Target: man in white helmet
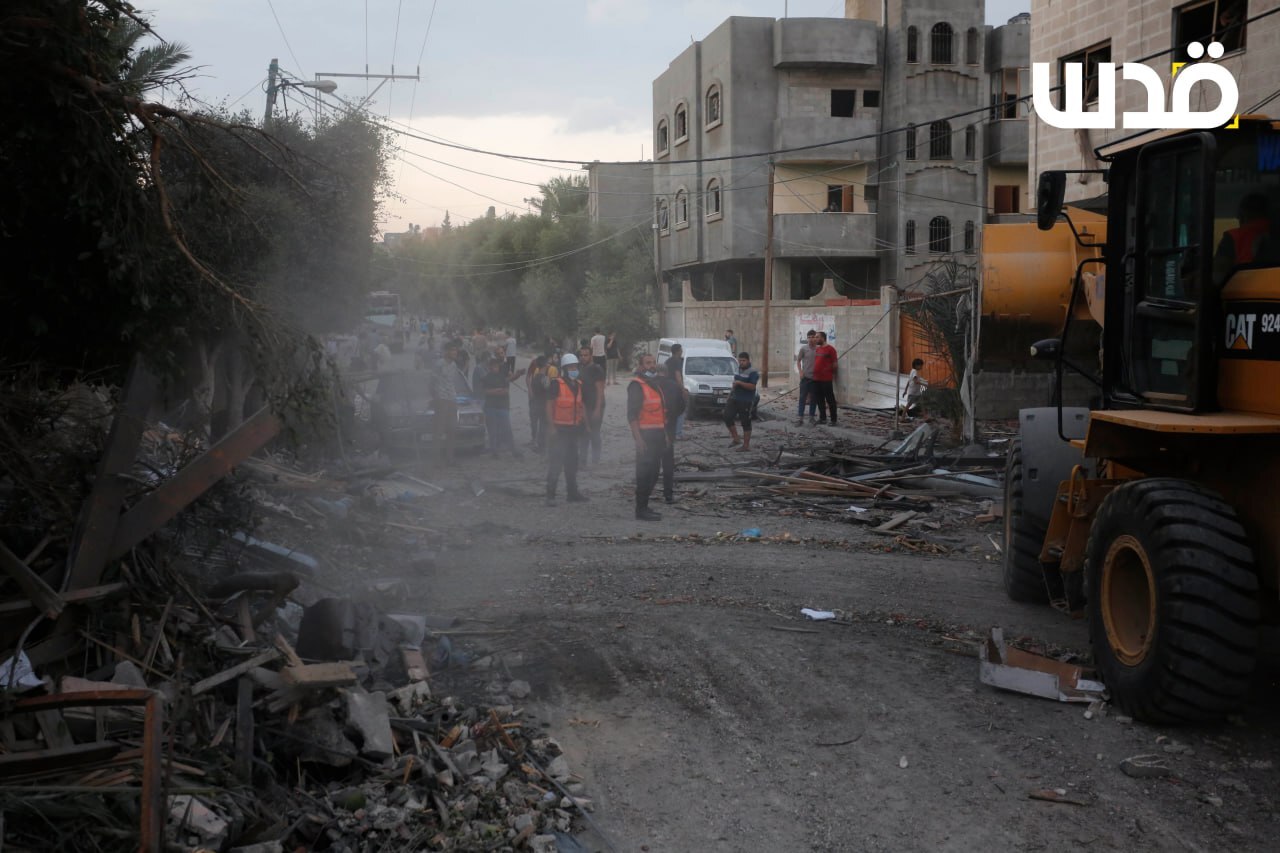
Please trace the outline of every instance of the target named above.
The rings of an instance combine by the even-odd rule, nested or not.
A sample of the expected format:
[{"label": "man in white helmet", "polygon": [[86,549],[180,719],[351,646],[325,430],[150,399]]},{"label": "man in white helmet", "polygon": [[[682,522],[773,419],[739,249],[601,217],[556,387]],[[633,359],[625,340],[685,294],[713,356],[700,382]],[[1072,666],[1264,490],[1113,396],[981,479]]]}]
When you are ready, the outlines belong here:
[{"label": "man in white helmet", "polygon": [[565,354],[560,361],[560,376],[549,383],[546,401],[546,422],[548,433],[548,470],[546,486],[546,504],[554,507],[557,487],[562,469],[565,479],[568,502],[586,502],[587,498],[579,492],[577,483],[578,451],[587,426],[587,411],[583,396],[583,388],[579,376],[579,360],[574,354]]}]

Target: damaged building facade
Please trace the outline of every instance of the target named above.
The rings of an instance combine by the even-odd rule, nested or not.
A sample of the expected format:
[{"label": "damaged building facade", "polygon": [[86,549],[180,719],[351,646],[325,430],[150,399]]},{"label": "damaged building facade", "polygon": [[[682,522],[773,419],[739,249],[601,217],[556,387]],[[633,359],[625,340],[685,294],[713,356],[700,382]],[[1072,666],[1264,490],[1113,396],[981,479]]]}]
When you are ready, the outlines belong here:
[{"label": "damaged building facade", "polygon": [[763,368],[765,286],[770,281],[768,372],[785,377],[796,349],[798,318],[820,316],[832,324],[839,350],[862,341],[844,360],[839,389],[845,399],[859,398],[870,368],[891,369],[897,365],[900,329],[891,309],[897,293],[911,294],[942,260],[976,269],[983,222],[1027,210],[1026,114],[1002,102],[1027,79],[1025,15],[995,31],[984,25],[984,4],[939,0],[847,0],[844,18],[731,18],[682,52],[653,83],[653,216],[658,243],[655,264],[662,281],[663,333],[670,336],[719,337],[730,327]]}]

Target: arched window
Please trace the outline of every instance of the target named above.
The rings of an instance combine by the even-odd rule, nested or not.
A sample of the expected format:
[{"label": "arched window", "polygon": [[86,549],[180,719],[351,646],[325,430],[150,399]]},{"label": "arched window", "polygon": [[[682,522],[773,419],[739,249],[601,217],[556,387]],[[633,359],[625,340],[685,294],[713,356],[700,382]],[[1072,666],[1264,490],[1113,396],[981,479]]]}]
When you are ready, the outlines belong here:
[{"label": "arched window", "polygon": [[975,125],[971,124],[966,127],[964,143],[965,151],[965,159],[970,160],[975,159],[976,153],[976,129]]},{"label": "arched window", "polygon": [[930,61],[935,64],[954,64],[953,44],[954,38],[954,31],[948,23],[941,22],[934,25],[931,31],[930,56]]},{"label": "arched window", "polygon": [[914,220],[907,220],[905,225],[904,244],[904,250],[905,254],[915,254],[915,224]]},{"label": "arched window", "polygon": [[668,134],[668,126],[665,119],[660,119],[656,128],[655,143],[655,151],[656,155],[661,155],[667,152],[669,143]]},{"label": "arched window", "polygon": [[964,231],[964,249],[965,253],[972,254],[975,250],[975,223],[971,220],[965,222]]},{"label": "arched window", "polygon": [[674,140],[677,145],[687,140],[688,132],[688,113],[686,105],[682,103],[676,106],[674,117]]},{"label": "arched window", "polygon": [[721,94],[719,85],[712,85],[708,90],[706,96],[705,112],[706,116],[706,124],[709,126],[715,125],[721,121]]},{"label": "arched window", "polygon": [[905,156],[907,160],[915,160],[917,147],[917,132],[915,126],[909,126],[905,132]]},{"label": "arched window", "polygon": [[708,181],[706,188],[706,216],[711,217],[721,213],[721,197],[720,182],[717,178],[713,178]]},{"label": "arched window", "polygon": [[949,122],[943,120],[934,122],[930,126],[930,159],[951,159],[952,155],[951,146],[951,128]]},{"label": "arched window", "polygon": [[688,220],[688,193],[682,188],[677,191],[675,198],[675,222],[677,226],[687,224]]},{"label": "arched window", "polygon": [[907,28],[907,56],[906,61],[909,63],[915,63],[919,61],[918,54],[918,30],[914,25]]},{"label": "arched window", "polygon": [[981,63],[980,52],[981,42],[978,29],[974,27],[970,27],[966,33],[966,63],[970,65],[976,65]]},{"label": "arched window", "polygon": [[657,202],[656,214],[657,222],[660,231],[666,231],[670,228],[669,215],[669,206],[666,198],[660,198]]},{"label": "arched window", "polygon": [[951,251],[951,227],[949,221],[946,217],[938,216],[930,220],[929,227],[929,252],[934,253],[947,253]]}]

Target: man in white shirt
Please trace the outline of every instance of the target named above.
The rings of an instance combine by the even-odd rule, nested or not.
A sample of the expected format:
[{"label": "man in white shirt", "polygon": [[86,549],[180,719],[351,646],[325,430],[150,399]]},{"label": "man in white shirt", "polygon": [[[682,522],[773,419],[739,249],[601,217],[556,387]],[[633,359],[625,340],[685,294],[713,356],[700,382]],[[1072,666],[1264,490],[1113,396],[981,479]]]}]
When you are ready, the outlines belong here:
[{"label": "man in white shirt", "polygon": [[509,332],[505,342],[506,372],[508,376],[514,375],[517,350],[517,341],[514,331]]},{"label": "man in white shirt", "polygon": [[606,353],[606,337],[599,328],[596,328],[589,342],[594,363],[604,366]]}]

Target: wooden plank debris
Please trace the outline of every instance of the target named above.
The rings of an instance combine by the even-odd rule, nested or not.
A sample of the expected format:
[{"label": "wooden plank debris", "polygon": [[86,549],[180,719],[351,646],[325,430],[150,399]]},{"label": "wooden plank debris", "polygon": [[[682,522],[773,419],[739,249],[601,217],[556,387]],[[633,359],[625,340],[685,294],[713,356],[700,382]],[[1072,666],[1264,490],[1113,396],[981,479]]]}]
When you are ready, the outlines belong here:
[{"label": "wooden plank debris", "polygon": [[198,682],[192,688],[192,695],[199,695],[220,685],[247,673],[255,668],[278,659],[282,655],[278,649],[269,649],[223,671]]}]

